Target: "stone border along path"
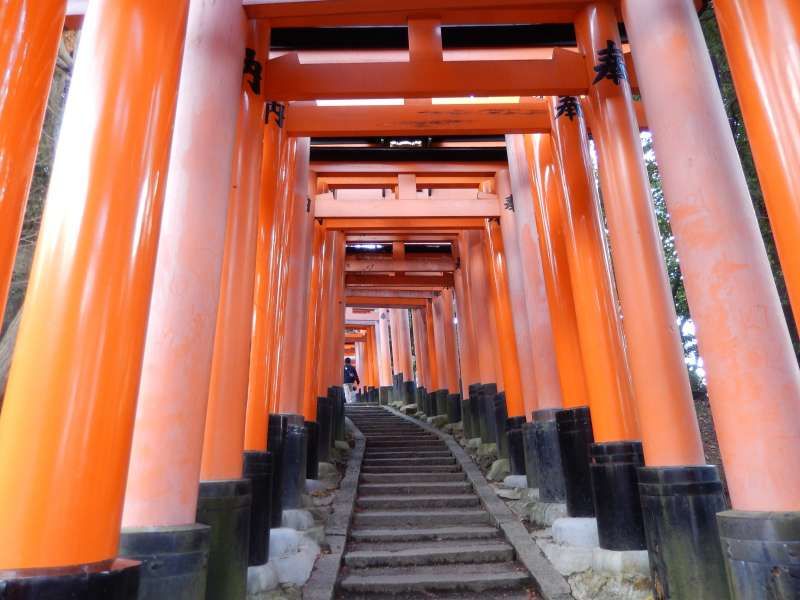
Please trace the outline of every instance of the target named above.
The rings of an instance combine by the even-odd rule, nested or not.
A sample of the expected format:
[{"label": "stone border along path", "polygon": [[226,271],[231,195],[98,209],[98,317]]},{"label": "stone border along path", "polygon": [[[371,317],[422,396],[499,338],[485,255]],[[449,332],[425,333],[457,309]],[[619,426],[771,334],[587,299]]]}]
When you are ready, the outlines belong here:
[{"label": "stone border along path", "polygon": [[[572,600],[568,584],[542,554],[526,530],[486,482],[476,465],[452,437],[385,406],[361,404],[348,406],[348,415],[367,436],[377,435],[369,447],[360,490],[358,484],[362,459],[365,455],[365,439],[359,437],[325,532],[332,552],[321,557],[303,593],[304,599],[331,600],[340,566],[338,587],[341,598],[433,597],[528,599],[531,588],[546,600]],[[409,535],[402,528],[403,523],[416,530]],[[357,500],[360,508],[353,519],[353,506]],[[350,531],[351,519],[356,526]],[[402,446],[411,442],[407,451]]]},{"label": "stone border along path", "polygon": [[329,552],[323,552],[318,559],[310,577],[302,589],[302,600],[333,600],[338,576],[341,566],[344,552],[352,521],[362,462],[364,456],[366,440],[358,429],[354,427],[352,431],[355,441],[355,446],[352,450],[348,459],[345,474],[341,481],[333,502],[332,511],[325,524],[325,543],[329,548]]}]

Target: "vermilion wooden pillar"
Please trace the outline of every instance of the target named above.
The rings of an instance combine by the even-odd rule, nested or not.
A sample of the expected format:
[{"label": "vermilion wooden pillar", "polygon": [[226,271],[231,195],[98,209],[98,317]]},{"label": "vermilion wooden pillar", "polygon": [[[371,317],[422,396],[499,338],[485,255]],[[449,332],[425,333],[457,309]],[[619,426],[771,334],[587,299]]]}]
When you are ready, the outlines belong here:
[{"label": "vermilion wooden pillar", "polygon": [[286,317],[288,278],[288,256],[291,240],[291,227],[294,220],[294,212],[299,209],[297,202],[293,202],[298,150],[297,138],[290,138],[287,144],[285,163],[285,182],[279,189],[279,194],[276,199],[273,235],[274,246],[270,257],[269,294],[266,314],[272,317],[268,322],[267,347],[266,397],[268,409],[267,415],[281,412],[279,402],[279,385],[281,369],[286,357],[284,353],[286,338],[284,334]]},{"label": "vermilion wooden pillar", "polygon": [[390,319],[388,310],[380,310],[378,329],[378,350],[379,372],[379,378],[380,386],[384,387],[392,385],[392,378],[391,355],[389,337],[389,323]]},{"label": "vermilion wooden pillar", "polygon": [[334,272],[336,276],[336,303],[334,307],[334,315],[331,321],[331,326],[335,336],[334,353],[330,365],[332,379],[337,387],[343,387],[343,356],[342,349],[344,345],[346,308],[345,297],[345,278],[344,274],[345,258],[345,242],[344,235],[339,232],[334,252]]},{"label": "vermilion wooden pillar", "polygon": [[571,115],[558,111],[557,103],[550,99],[553,150],[555,171],[562,188],[560,212],[582,357],[596,442],[638,439],[639,435],[631,382],[609,260],[600,205],[593,179],[586,126],[576,98],[564,98],[561,107],[574,102],[578,113]]},{"label": "vermilion wooden pillar", "polygon": [[281,191],[286,189],[287,162],[289,157],[289,143],[276,112],[268,110],[265,115],[266,124],[263,137],[262,165],[259,187],[260,191],[253,302],[245,435],[245,449],[252,451],[265,451],[267,446],[267,422],[269,410],[268,377],[273,338],[271,334],[274,322],[274,278],[276,254],[281,240],[278,236],[282,229],[282,224],[278,220],[281,214]]},{"label": "vermilion wooden pillar", "polygon": [[497,368],[497,338],[494,327],[493,310],[490,303],[489,282],[489,277],[483,239],[484,233],[475,231],[469,231],[464,233],[466,240],[466,247],[468,254],[468,276],[470,283],[470,294],[473,316],[482,315],[483,318],[474,318],[475,336],[480,374],[480,383],[485,384],[496,384],[498,388],[502,390],[502,374]]},{"label": "vermilion wooden pillar", "polygon": [[457,353],[453,320],[453,297],[451,288],[445,288],[433,301],[434,332],[438,343],[436,348],[437,362],[437,370],[440,377],[439,388],[447,390],[449,394],[459,393],[460,389],[457,366]]},{"label": "vermilion wooden pillar", "polygon": [[468,274],[468,265],[469,257],[463,231],[459,236],[459,255],[460,267],[454,272],[455,288],[455,297],[457,308],[457,325],[462,387],[462,398],[469,398],[469,385],[475,385],[480,383],[480,369],[478,361],[478,352],[476,347],[475,330],[470,294],[471,286]]},{"label": "vermilion wooden pillar", "polygon": [[327,231],[325,242],[325,257],[323,263],[323,290],[322,294],[323,308],[318,325],[320,340],[319,366],[316,377],[317,387],[316,392],[318,396],[323,397],[327,396],[328,388],[337,384],[333,372],[333,361],[337,369],[341,367],[338,355],[334,347],[335,337],[332,321],[335,315],[337,296],[337,274],[335,270],[336,260],[339,249],[341,232]]},{"label": "vermilion wooden pillar", "polygon": [[524,367],[533,364],[533,352],[524,285],[522,258],[519,247],[515,220],[516,216],[508,169],[502,169],[495,174],[495,188],[499,197],[506,199],[511,196],[511,205],[503,210],[499,219],[505,254],[507,258],[509,294],[513,312],[513,321],[516,347],[520,369],[521,392],[525,409],[523,415],[530,415],[537,405],[536,398],[536,382],[534,369]]},{"label": "vermilion wooden pillar", "polygon": [[0,70],[2,77],[3,92],[0,96],[0,315],[5,307],[11,278],[41,131],[63,26],[66,7],[66,0],[8,0],[0,13]]},{"label": "vermilion wooden pillar", "polygon": [[800,188],[800,139],[797,134],[800,129],[800,115],[797,110],[798,94],[800,87],[800,5],[792,0],[771,0],[765,3],[754,0],[719,0],[713,5],[731,71],[770,220],[771,229],[778,249],[783,273],[791,300],[796,324],[800,322]]},{"label": "vermilion wooden pillar", "polygon": [[395,365],[395,373],[403,373],[403,381],[412,381],[414,377],[411,360],[411,351],[410,332],[407,309],[391,309],[391,313],[393,317],[392,326],[392,338],[393,352],[396,352],[398,362]]},{"label": "vermilion wooden pillar", "polygon": [[[629,360],[646,461],[654,466],[704,464],[704,457],[679,335],[676,326],[676,315],[668,281],[639,138],[639,131],[628,82],[624,78],[616,80],[602,77],[590,87],[589,98],[593,113],[592,133],[599,150],[601,182],[617,286],[622,307]],[[598,3],[581,10],[575,21],[578,44],[586,59],[586,70],[593,80],[598,76],[599,51],[608,49],[609,41],[618,50],[620,43],[616,17],[610,4]]]},{"label": "vermilion wooden pillar", "polygon": [[510,417],[525,415],[521,386],[520,367],[514,337],[513,309],[509,295],[507,261],[505,255],[501,230],[498,222],[490,219],[486,224],[486,242],[487,262],[489,262],[489,280],[491,284],[498,332],[498,342],[503,345],[503,351],[501,363],[508,413]]},{"label": "vermilion wooden pillar", "polygon": [[[638,469],[640,500],[656,595],[666,593],[671,597],[690,597],[706,600],[725,598],[728,593],[722,555],[719,550],[716,520],[711,515],[725,507],[722,489],[715,467],[704,466],[703,449],[690,390],[671,292],[666,273],[630,89],[621,52],[616,10],[609,4],[599,3],[583,8],[575,22],[579,48],[586,58],[586,73],[593,78],[589,93],[592,135],[597,143],[605,212],[608,225],[617,286],[619,292],[646,467]],[[658,64],[658,76],[676,83],[675,94],[687,94],[685,64],[666,54],[667,63]],[[670,46],[687,33],[675,31],[661,39]],[[712,261],[720,258],[713,249],[716,240],[709,239],[701,252],[709,250]],[[699,132],[688,133],[681,141],[681,152],[692,151],[683,145]],[[692,55],[689,73],[695,72],[697,56]],[[660,35],[650,22],[648,36]],[[681,123],[673,122],[668,127],[684,130]],[[680,111],[687,123],[692,120]],[[690,171],[679,176],[690,178]]]},{"label": "vermilion wooden pillar", "polygon": [[433,303],[430,299],[426,304],[425,311],[423,317],[427,335],[428,362],[429,368],[429,392],[433,392],[441,388],[443,384],[442,381],[443,375],[441,374],[437,357],[438,354],[437,347],[441,340],[437,339],[434,324]]},{"label": "vermilion wooden pillar", "polygon": [[[84,565],[64,572],[72,576],[87,566],[116,556],[134,416],[160,223],[188,6],[188,2],[179,0],[168,3],[121,0],[92,2],[86,16],[54,164],[45,211],[0,420],[0,503],[4,516],[0,523],[0,543],[0,571]],[[104,575],[105,590],[117,591],[117,582]]]},{"label": "vermilion wooden pillar", "polygon": [[[800,374],[743,173],[696,12],[689,0],[666,0],[654,6],[637,1],[624,2],[625,13],[653,135],[688,300],[706,370],[709,396],[733,508],[718,519],[734,597],[755,597],[767,589],[783,588],[777,597],[800,594],[800,583],[790,572],[797,567],[794,559],[769,552],[778,545],[800,544],[800,473],[788,456],[800,457],[800,420],[788,416],[800,414]],[[800,57],[800,9],[778,2],[772,12],[750,2],[736,2],[741,12],[751,18],[746,28],[794,32],[795,57]],[[761,548],[766,560],[736,555],[742,537]],[[773,77],[769,65],[757,64],[753,79]],[[794,64],[787,76],[800,78],[800,65]],[[695,67],[686,74],[680,67],[690,60]],[[770,109],[778,109],[782,95],[778,94]],[[657,78],[652,71],[656,65],[664,67]],[[785,183],[779,167],[774,175]]]},{"label": "vermilion wooden pillar", "polygon": [[307,199],[309,195],[309,173],[310,139],[297,137],[294,176],[290,181],[288,202],[294,205],[293,214],[288,230],[289,244],[282,266],[286,271],[286,282],[282,326],[278,331],[280,347],[274,375],[277,385],[277,413],[302,415],[306,341],[306,323],[308,315],[309,279],[312,261],[312,241],[314,226],[313,212],[307,209]]},{"label": "vermilion wooden pillar", "polygon": [[560,181],[555,170],[550,136],[546,134],[526,135],[526,149],[535,189],[533,195],[535,216],[544,278],[553,326],[555,345],[564,406],[571,407],[586,405],[589,399],[584,370],[565,240],[564,236]]},{"label": "vermilion wooden pillar", "polygon": [[[234,479],[242,476],[242,452],[244,448],[245,418],[247,404],[256,257],[264,132],[265,98],[257,91],[260,81],[251,75],[243,77],[227,222],[225,249],[210,382],[201,467],[201,480]],[[264,21],[254,21],[248,24],[247,47],[253,50],[255,63],[263,65],[268,57],[270,42],[270,28]]]},{"label": "vermilion wooden pillar", "polygon": [[531,172],[528,166],[524,135],[508,135],[506,139],[509,162],[509,170],[514,201],[515,222],[521,254],[525,259],[522,263],[522,279],[529,325],[531,330],[533,357],[532,367],[535,373],[536,389],[536,409],[559,408],[563,406],[561,385],[556,357],[553,328],[539,249],[538,236],[534,214],[534,202],[533,198],[534,186]]},{"label": "vermilion wooden pillar", "polygon": [[302,413],[307,421],[316,421],[317,395],[317,371],[320,367],[320,351],[321,341],[320,322],[324,297],[323,263],[330,248],[326,246],[326,231],[318,222],[314,222],[310,257],[311,263],[308,288],[308,302],[305,338],[305,358],[304,373],[302,381],[303,393],[303,408]]},{"label": "vermilion wooden pillar", "polygon": [[[245,23],[240,7],[191,5],[183,64],[163,216],[148,325],[123,520],[123,527],[175,526],[194,523],[197,507],[199,474],[225,239],[225,230],[244,55]],[[214,116],[198,122],[197,113]],[[201,202],[205,210],[197,211],[197,202]]]},{"label": "vermilion wooden pillar", "polygon": [[429,373],[428,358],[428,349],[427,332],[425,327],[421,309],[412,309],[412,327],[414,343],[417,377],[417,386],[423,388],[428,388]]}]

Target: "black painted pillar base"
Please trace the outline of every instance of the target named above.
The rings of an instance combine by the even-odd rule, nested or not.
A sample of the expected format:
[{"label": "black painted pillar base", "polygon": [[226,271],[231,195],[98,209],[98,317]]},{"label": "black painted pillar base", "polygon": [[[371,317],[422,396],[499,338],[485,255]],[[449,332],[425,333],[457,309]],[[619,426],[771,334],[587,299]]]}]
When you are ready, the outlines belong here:
[{"label": "black painted pillar base", "polygon": [[485,430],[481,430],[483,443],[498,443],[497,430],[494,409],[494,399],[497,394],[497,386],[491,383],[489,384],[483,384],[480,391],[481,421],[485,428],[486,437],[483,436]]},{"label": "black painted pillar base", "polygon": [[436,390],[434,394],[435,404],[432,408],[434,411],[433,415],[437,416],[440,415],[447,415],[447,405],[448,389],[440,389]]},{"label": "black painted pillar base", "polygon": [[427,417],[434,416],[436,411],[435,409],[436,403],[435,396],[435,392],[426,392],[424,402],[423,411]]},{"label": "black painted pillar base", "polygon": [[641,501],[655,600],[690,598],[694,600],[725,600],[730,598],[716,515],[725,508],[723,489],[716,467],[703,464],[703,466],[647,467],[638,469]]},{"label": "black painted pillar base", "polygon": [[481,437],[480,412],[479,403],[480,405],[480,390],[482,386],[480,383],[468,385],[468,393],[469,395],[467,401],[469,408],[471,427],[470,433],[472,438]]},{"label": "black painted pillar base", "polygon": [[646,544],[638,483],[637,469],[644,466],[643,452],[641,443],[637,441],[597,443],[590,447],[590,470],[600,547],[608,550],[625,551],[646,549]]},{"label": "black painted pillar base", "polygon": [[473,425],[469,398],[465,398],[460,401],[461,414],[461,418],[463,429],[463,434],[466,439],[471,439],[475,437],[473,433]]},{"label": "black painted pillar base", "polygon": [[268,418],[268,451],[272,457],[272,491],[270,521],[270,527],[280,527],[282,522],[282,513],[283,509],[282,502],[281,486],[283,463],[283,452],[290,415],[270,414]]},{"label": "black painted pillar base", "polygon": [[526,475],[525,451],[524,447],[522,427],[526,424],[526,420],[524,416],[508,417],[506,424],[510,465],[510,475]]},{"label": "black painted pillar base", "polygon": [[561,409],[542,409],[533,412],[535,437],[535,449],[536,449],[539,498],[540,502],[557,503],[563,503],[566,499],[566,487],[563,467],[561,461],[561,452],[555,416]]},{"label": "black painted pillar base", "polygon": [[[139,588],[140,572],[140,562],[129,559],[115,559],[101,563],[44,569],[30,569],[10,571],[0,571],[0,600],[136,600]],[[190,596],[174,597],[182,599]]]},{"label": "black painted pillar base", "polygon": [[425,404],[427,395],[427,391],[425,387],[416,387],[416,398],[415,402],[417,406],[417,412],[424,412]]},{"label": "black painted pillar base", "polygon": [[379,389],[379,401],[380,405],[388,405],[391,397],[392,386],[381,386]]},{"label": "black painted pillar base", "polygon": [[328,396],[331,400],[333,408],[333,430],[334,434],[333,441],[345,441],[345,401],[344,388],[340,386],[333,386],[328,389]]},{"label": "black painted pillar base", "polygon": [[208,573],[205,600],[227,600],[246,597],[247,585],[247,573],[249,558],[251,498],[251,483],[249,479],[218,481],[204,481],[200,483],[197,513],[197,522],[211,526],[208,561]]},{"label": "black painted pillar base", "polygon": [[333,443],[333,414],[332,405],[329,398],[325,397],[317,397],[317,413],[318,433],[317,456],[319,462],[330,462],[330,453]]},{"label": "black painted pillar base", "polygon": [[795,600],[800,598],[800,512],[757,512],[732,510],[718,513],[717,518],[731,593],[738,600]]},{"label": "black painted pillar base", "polygon": [[524,423],[521,428],[521,432],[524,455],[525,467],[525,473],[527,480],[527,488],[539,488],[539,475],[538,458],[536,448],[536,429],[534,423]]},{"label": "black painted pillar base", "polygon": [[402,381],[402,398],[405,405],[414,403],[416,399],[416,385],[414,381]]},{"label": "black painted pillar base", "polygon": [[134,528],[121,530],[119,554],[142,563],[138,596],[134,596],[141,600],[160,600],[164,598],[179,600],[192,600],[205,597],[211,528],[207,525],[196,523],[196,524],[168,527]]},{"label": "black painted pillar base", "polygon": [[487,421],[486,406],[483,397],[483,384],[474,384],[469,387],[470,398],[470,402],[473,409],[475,430],[477,437],[480,437],[482,443],[488,443],[489,437]]},{"label": "black painted pillar base", "polygon": [[273,474],[272,469],[272,455],[268,452],[252,452],[248,451],[244,453],[243,477],[251,480],[251,507],[249,545],[249,566],[257,566],[265,564],[269,558],[269,540]]},{"label": "black painted pillar base", "polygon": [[461,409],[461,395],[457,393],[453,394],[448,394],[447,399],[447,414],[449,423],[457,423],[462,420]]},{"label": "black painted pillar base", "polygon": [[567,512],[570,517],[594,517],[594,507],[589,460],[589,448],[594,442],[589,406],[560,410],[555,415],[561,453],[561,458],[564,475],[566,494]]},{"label": "black painted pillar base", "polygon": [[305,421],[306,437],[306,478],[311,479],[317,479],[319,476],[319,426],[317,422],[311,421]]},{"label": "black painted pillar base", "polygon": [[509,443],[507,429],[507,424],[508,416],[505,392],[500,392],[494,398],[492,404],[492,412],[494,420],[494,425],[496,432],[496,440],[498,453],[498,457],[502,459],[509,459]]},{"label": "black painted pillar base", "polygon": [[302,508],[302,495],[305,490],[306,468],[306,433],[303,418],[299,415],[289,415],[290,419],[288,423],[283,449],[280,479],[281,505],[283,510]]}]

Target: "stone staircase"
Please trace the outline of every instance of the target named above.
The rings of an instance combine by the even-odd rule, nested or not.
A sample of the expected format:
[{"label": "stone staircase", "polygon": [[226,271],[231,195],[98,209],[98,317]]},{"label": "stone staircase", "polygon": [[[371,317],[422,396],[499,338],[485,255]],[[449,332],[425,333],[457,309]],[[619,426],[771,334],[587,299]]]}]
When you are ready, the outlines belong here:
[{"label": "stone staircase", "polygon": [[439,437],[377,405],[347,405],[347,415],[366,437],[366,445],[353,522],[338,583],[339,598],[506,598],[511,600],[537,598],[531,588],[530,574],[515,559],[515,552],[494,525],[457,461]]}]

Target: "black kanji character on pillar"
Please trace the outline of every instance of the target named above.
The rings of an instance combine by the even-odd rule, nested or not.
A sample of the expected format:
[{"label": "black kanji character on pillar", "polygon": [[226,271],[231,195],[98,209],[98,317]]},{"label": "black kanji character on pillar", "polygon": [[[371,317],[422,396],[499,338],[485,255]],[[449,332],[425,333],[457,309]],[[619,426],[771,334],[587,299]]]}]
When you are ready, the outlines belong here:
[{"label": "black kanji character on pillar", "polygon": [[263,69],[262,64],[256,60],[256,53],[254,49],[246,48],[246,53],[243,74],[252,76],[252,80],[248,82],[253,92],[258,95],[261,93],[261,85]]},{"label": "black kanji character on pillar", "polygon": [[604,79],[610,79],[618,86],[622,80],[627,80],[627,75],[623,53],[621,49],[616,46],[615,42],[611,40],[607,40],[607,46],[599,51],[599,64],[594,67],[594,71],[598,73],[592,83],[596,84]]},{"label": "black kanji character on pillar", "polygon": [[577,97],[571,96],[560,96],[558,102],[556,112],[556,118],[563,116],[567,116],[572,121],[577,116],[581,116],[581,108]]},{"label": "black kanji character on pillar", "polygon": [[282,103],[274,101],[267,102],[265,119],[268,124],[270,113],[275,115],[277,125],[282,128],[284,124],[285,116],[285,105]]}]

